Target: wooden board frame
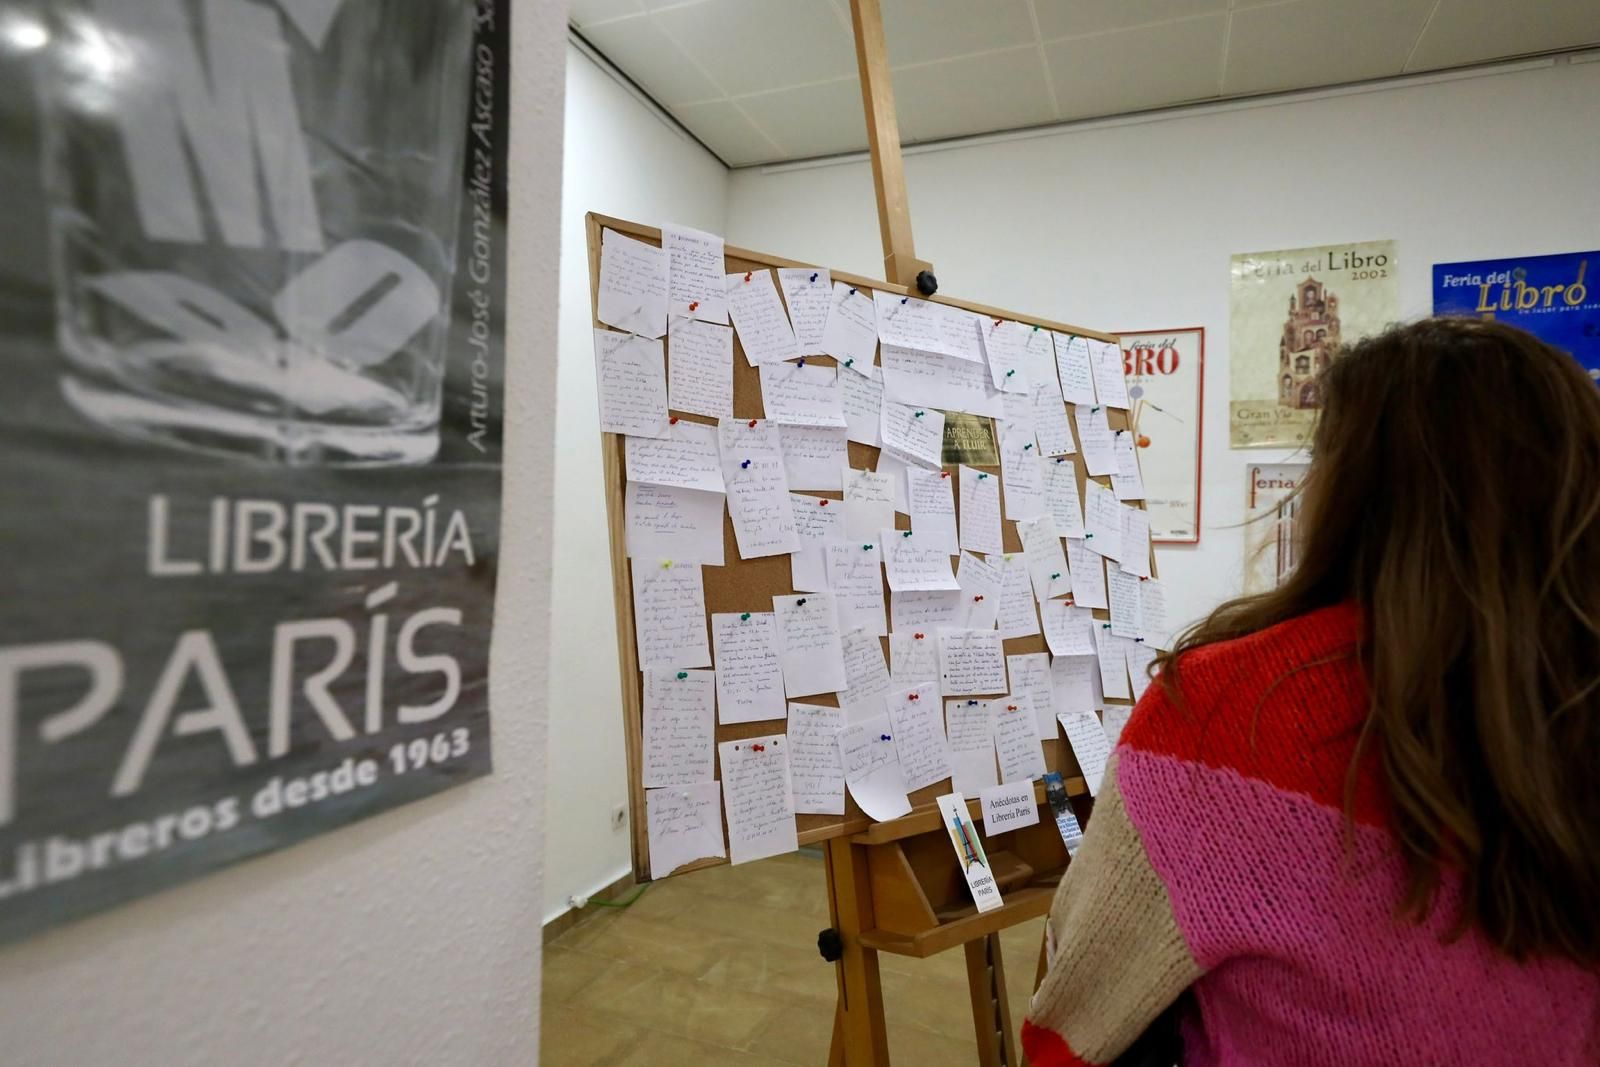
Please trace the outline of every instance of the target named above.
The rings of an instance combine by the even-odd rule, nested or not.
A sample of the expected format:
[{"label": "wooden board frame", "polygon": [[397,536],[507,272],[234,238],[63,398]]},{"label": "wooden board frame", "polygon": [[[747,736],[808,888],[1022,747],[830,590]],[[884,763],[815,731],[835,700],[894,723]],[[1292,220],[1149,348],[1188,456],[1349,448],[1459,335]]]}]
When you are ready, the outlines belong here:
[{"label": "wooden board frame", "polygon": [[[630,563],[626,550],[624,449],[621,435],[602,433],[602,452],[629,785],[633,867],[638,881],[724,864],[727,860],[701,860],[664,873],[650,871],[643,771],[642,703],[643,682],[636,651]],[[714,613],[772,610],[771,597],[793,593],[787,555],[746,560],[738,557],[731,522],[724,514],[725,567],[704,567],[707,618]],[[881,824],[864,815],[847,795],[845,816],[797,815],[799,844],[812,845],[851,835],[890,839],[902,823],[908,832],[922,832],[940,822],[934,799],[950,790],[948,781],[910,793],[913,812],[903,819]],[[660,246],[660,229],[589,212],[586,216],[592,327],[610,329],[597,318],[601,245],[604,229]],[[932,300],[983,315],[1112,343],[1120,340],[1113,334],[939,295]],[[734,406],[736,418],[763,418],[758,372],[747,363],[736,334],[734,344]],[[725,249],[725,272],[821,267],[729,245]],[[1070,748],[1058,731],[1056,739],[1043,742],[1048,768],[1062,771],[1070,794],[1081,797],[1088,792]],[[777,720],[715,726],[715,742],[772,734]],[[833,270],[832,279],[865,289],[904,295],[918,295],[906,286]],[[851,467],[874,470],[879,449],[852,442],[849,446]],[[1004,641],[1006,655],[1048,651],[1042,635]],[[1005,551],[1022,552],[1013,521],[1002,522]],[[1112,429],[1128,429],[1127,411],[1107,409]],[[1073,455],[1081,495],[1088,476],[1081,451]],[[714,424],[717,420],[683,412],[673,412],[684,420]],[[835,704],[833,693],[803,698],[808,703]],[[897,513],[897,528],[909,529],[909,519]],[[842,494],[823,491],[806,492],[839,500]],[[834,366],[831,357],[814,356],[807,359]],[[1106,618],[1108,613],[1096,608],[1096,618]],[[999,467],[979,467],[997,474]],[[1109,478],[1094,479],[1109,486]]]}]

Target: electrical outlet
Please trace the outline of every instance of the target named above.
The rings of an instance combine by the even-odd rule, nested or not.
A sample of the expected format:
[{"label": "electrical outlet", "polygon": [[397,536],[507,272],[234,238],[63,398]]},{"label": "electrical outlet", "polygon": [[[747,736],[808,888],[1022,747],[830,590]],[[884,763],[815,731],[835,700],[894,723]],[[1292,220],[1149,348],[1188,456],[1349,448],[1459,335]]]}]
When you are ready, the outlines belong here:
[{"label": "electrical outlet", "polygon": [[611,825],[613,830],[622,830],[626,825],[626,809],[625,805],[617,805],[612,809],[611,816]]}]

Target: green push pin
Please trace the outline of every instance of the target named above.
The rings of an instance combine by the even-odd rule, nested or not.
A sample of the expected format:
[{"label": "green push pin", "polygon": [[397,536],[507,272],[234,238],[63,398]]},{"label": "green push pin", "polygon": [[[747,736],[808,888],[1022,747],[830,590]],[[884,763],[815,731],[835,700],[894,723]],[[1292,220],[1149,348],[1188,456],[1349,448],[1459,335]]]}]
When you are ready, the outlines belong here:
[{"label": "green push pin", "polygon": [[676,676],[678,680],[684,680],[688,677],[688,673],[685,671],[679,671]]},{"label": "green push pin", "polygon": [[749,621],[751,618],[751,613],[745,612],[740,615],[741,621]]}]

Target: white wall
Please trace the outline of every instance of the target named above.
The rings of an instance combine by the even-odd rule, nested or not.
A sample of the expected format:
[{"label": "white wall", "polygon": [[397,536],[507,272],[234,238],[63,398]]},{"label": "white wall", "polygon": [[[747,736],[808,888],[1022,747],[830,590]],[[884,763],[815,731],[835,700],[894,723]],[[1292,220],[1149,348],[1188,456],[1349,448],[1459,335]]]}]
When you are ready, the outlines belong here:
[{"label": "white wall", "polygon": [[[1175,621],[1198,615],[1237,590],[1241,568],[1244,485],[1246,465],[1288,458],[1285,451],[1227,449],[1228,271],[1231,253],[1380,238],[1398,240],[1402,312],[1411,318],[1431,307],[1431,265],[1436,262],[1587,249],[1600,244],[1600,62],[1562,63],[1311,99],[1263,102],[1064,130],[982,146],[954,146],[906,158],[917,253],[935,265],[944,293],[1099,329],[1128,330],[1204,325],[1207,333],[1202,535],[1200,545],[1157,549]],[[726,237],[742,246],[882,278],[871,174],[865,161],[775,172],[736,171],[732,180]]]},{"label": "white wall", "polygon": [[527,1064],[537,1062],[545,711],[549,609],[553,340],[564,55],[566,0],[517,0],[514,23],[506,466],[501,566],[491,669],[495,773],[485,779],[22,943],[0,954],[0,1057],[7,1064],[135,1065],[436,1064],[440,1065]]},{"label": "white wall", "polygon": [[548,792],[546,918],[565,912],[570,895],[587,895],[625,874],[631,866],[628,831],[611,827],[611,811],[628,803],[614,614],[594,371],[589,276],[584,215],[590,211],[655,225],[672,221],[719,233],[724,231],[728,173],[719,161],[657,114],[581,51],[569,46],[562,230],[556,468],[555,548]]}]

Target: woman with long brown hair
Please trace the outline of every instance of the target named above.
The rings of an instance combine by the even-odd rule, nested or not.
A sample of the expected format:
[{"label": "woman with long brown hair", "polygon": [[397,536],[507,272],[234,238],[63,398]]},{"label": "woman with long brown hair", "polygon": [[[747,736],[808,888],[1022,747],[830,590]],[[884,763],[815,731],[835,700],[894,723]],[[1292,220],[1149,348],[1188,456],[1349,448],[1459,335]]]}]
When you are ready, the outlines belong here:
[{"label": "woman with long brown hair", "polygon": [[1600,1054],[1600,393],[1571,358],[1525,333],[1490,321],[1428,319],[1359,343],[1327,370],[1310,474],[1302,490],[1298,568],[1275,591],[1226,603],[1176,642],[1117,745],[1082,847],[1061,886],[1050,919],[1052,961],[1023,1031],[1034,1067],[1112,1063],[1182,995],[1183,1064],[1393,1067],[1400,1064],[1595,1067]]}]

